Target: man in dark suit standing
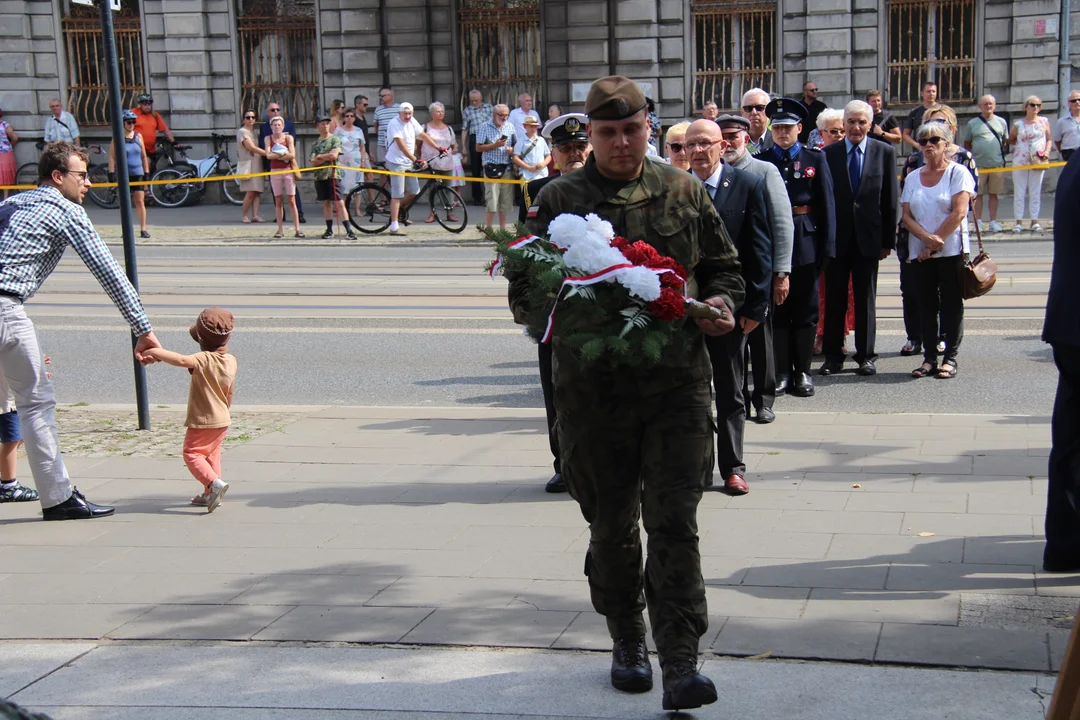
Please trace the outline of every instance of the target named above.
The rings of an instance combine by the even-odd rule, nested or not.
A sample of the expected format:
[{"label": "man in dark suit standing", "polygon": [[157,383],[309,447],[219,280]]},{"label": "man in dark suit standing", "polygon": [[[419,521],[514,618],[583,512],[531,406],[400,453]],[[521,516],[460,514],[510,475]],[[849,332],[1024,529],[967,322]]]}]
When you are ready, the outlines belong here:
[{"label": "man in dark suit standing", "polygon": [[722,160],[726,145],[720,128],[714,120],[696,120],[687,130],[685,140],[692,171],[705,185],[738,253],[746,291],[746,299],[737,314],[739,329],[723,336],[705,336],[712,364],[718,429],[718,466],[724,481],[724,491],[731,495],[743,495],[750,491],[745,479],[746,470],[743,453],[746,418],[743,388],[746,373],[745,354],[747,335],[765,320],[772,291],[772,244],[765,201],[765,179],[725,164]]},{"label": "man in dark suit standing", "polygon": [[801,145],[797,139],[809,117],[803,104],[793,98],[780,98],[770,102],[766,112],[771,121],[774,146],[758,158],[775,164],[785,182],[794,225],[794,235],[788,300],[776,308],[773,318],[773,333],[777,396],[786,392],[798,397],[810,397],[816,392],[809,374],[819,312],[818,281],[821,269],[835,254],[835,219],[833,182],[824,152]]},{"label": "man in dark suit standing", "polygon": [[836,218],[836,257],[826,269],[826,311],[823,342],[826,359],[819,372],[824,376],[841,372],[845,356],[843,349],[848,277],[852,280],[855,312],[855,333],[857,372],[863,376],[875,376],[876,292],[879,262],[890,254],[896,243],[898,188],[895,149],[887,143],[870,141],[868,135],[873,117],[873,109],[865,101],[855,100],[847,104],[844,111],[845,140],[826,147],[825,153],[833,180]]},{"label": "man in dark suit standing", "polygon": [[1080,267],[1080,242],[1074,212],[1080,204],[1080,154],[1074,153],[1060,176],[1056,191],[1054,222],[1054,254],[1047,308],[1042,338],[1052,346],[1054,359],[1059,371],[1059,380],[1052,418],[1052,444],[1048,469],[1048,493],[1045,526],[1046,543],[1043,560],[1044,569],[1049,572],[1080,572],[1080,312],[1080,285],[1076,280]]}]

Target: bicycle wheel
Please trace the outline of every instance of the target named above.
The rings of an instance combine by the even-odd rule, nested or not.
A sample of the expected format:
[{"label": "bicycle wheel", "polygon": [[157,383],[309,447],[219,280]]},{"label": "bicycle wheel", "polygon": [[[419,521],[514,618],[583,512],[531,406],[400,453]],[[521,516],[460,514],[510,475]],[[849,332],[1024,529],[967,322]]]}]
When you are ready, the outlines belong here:
[{"label": "bicycle wheel", "polygon": [[224,198],[233,205],[242,205],[245,192],[239,188],[240,181],[232,178],[236,174],[236,170],[235,166],[230,166],[227,171],[222,175],[215,174],[215,177],[222,177],[220,184]]},{"label": "bicycle wheel", "polygon": [[[15,184],[20,185],[31,185],[36,186],[38,183],[38,163],[26,163],[17,169]],[[18,190],[8,191],[12,194],[22,191]]]},{"label": "bicycle wheel", "polygon": [[89,178],[92,186],[88,193],[90,200],[100,207],[108,209],[114,209],[119,207],[119,200],[118,187],[103,187],[102,185],[109,182],[107,166],[103,164],[90,165]]},{"label": "bicycle wheel", "polygon": [[349,193],[346,199],[346,207],[350,223],[358,230],[364,233],[373,234],[381,232],[389,226],[390,220],[389,206],[390,200],[390,193],[375,183],[362,183],[353,188]]},{"label": "bicycle wheel", "polygon": [[182,166],[161,169],[152,175],[152,181],[169,181],[162,184],[150,184],[150,193],[159,206],[174,208],[182,206],[188,201],[191,190],[191,184],[178,182],[194,176],[192,172]]},{"label": "bicycle wheel", "polygon": [[430,191],[430,202],[431,212],[441,226],[452,233],[459,233],[466,227],[468,220],[465,204],[456,189],[439,184]]}]

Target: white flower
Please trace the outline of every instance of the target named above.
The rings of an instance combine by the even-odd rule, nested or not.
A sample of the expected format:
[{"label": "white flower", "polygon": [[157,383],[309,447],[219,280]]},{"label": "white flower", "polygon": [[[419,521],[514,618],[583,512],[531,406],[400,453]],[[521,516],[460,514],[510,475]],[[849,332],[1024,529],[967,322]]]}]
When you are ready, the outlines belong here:
[{"label": "white flower", "polygon": [[570,248],[575,241],[585,236],[588,230],[588,224],[584,218],[570,213],[563,213],[551,220],[548,227],[548,231],[551,242],[561,248]]},{"label": "white flower", "polygon": [[594,273],[615,265],[626,263],[626,259],[621,252],[604,242],[589,241],[598,237],[590,233],[576,243],[564,254],[563,259],[566,265],[579,270],[586,274]]},{"label": "white flower", "polygon": [[620,284],[627,288],[630,294],[647,302],[655,300],[661,295],[661,287],[658,275],[653,271],[641,266],[631,268],[620,271],[617,277]]},{"label": "white flower", "polygon": [[610,242],[615,236],[612,225],[608,222],[602,219],[594,213],[589,213],[585,218],[589,230],[596,233],[602,237],[605,241]]}]

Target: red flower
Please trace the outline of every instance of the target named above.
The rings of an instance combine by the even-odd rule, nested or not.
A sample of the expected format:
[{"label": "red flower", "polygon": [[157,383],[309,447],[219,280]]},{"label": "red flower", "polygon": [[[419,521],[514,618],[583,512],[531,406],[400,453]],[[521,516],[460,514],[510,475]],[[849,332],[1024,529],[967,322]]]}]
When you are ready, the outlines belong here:
[{"label": "red flower", "polygon": [[615,248],[623,252],[627,246],[628,247],[630,243],[625,237],[617,236],[611,240],[610,245]]},{"label": "red flower", "polygon": [[635,242],[622,251],[628,260],[636,265],[650,267],[656,267],[662,258],[656,249],[647,243],[639,240]]},{"label": "red flower", "polygon": [[667,322],[674,322],[685,316],[685,302],[683,296],[677,291],[669,287],[663,287],[659,298],[647,304],[647,310],[658,318]]}]

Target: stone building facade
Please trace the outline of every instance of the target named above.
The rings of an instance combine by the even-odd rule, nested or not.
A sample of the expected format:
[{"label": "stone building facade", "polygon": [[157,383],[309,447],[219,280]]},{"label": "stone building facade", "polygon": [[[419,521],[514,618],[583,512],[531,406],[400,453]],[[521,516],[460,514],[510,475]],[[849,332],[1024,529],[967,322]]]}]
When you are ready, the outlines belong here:
[{"label": "stone building facade", "polygon": [[[523,89],[535,94],[543,113],[549,103],[580,110],[589,84],[594,78],[616,72],[637,79],[656,102],[665,124],[694,115],[705,98],[715,98],[722,107],[735,108],[742,91],[758,84],[777,94],[797,95],[808,78],[818,83],[821,99],[836,107],[874,87],[884,90],[894,112],[912,107],[923,77],[937,78],[945,100],[969,114],[978,94],[993,92],[1006,110],[1018,111],[1026,95],[1041,95],[1047,116],[1057,114],[1061,76],[1079,81],[1080,1],[1064,23],[1060,0],[278,0],[123,0],[123,11],[116,16],[126,105],[145,87],[178,136],[200,145],[214,132],[233,135],[243,106],[263,108],[271,96],[285,104],[287,115],[309,121],[319,107],[364,92],[376,104],[379,85],[392,84],[398,100],[408,100],[421,109],[436,98],[446,105],[452,123],[469,88],[477,85],[498,99],[512,99]],[[108,137],[95,12],[64,0],[0,0],[0,104],[5,118],[25,138],[40,137],[50,97],[60,97],[76,115],[87,139]],[[1063,32],[1073,38],[1070,62],[1058,67]],[[20,163],[34,158],[32,141],[17,148]],[[309,122],[299,132],[315,133]]]}]

